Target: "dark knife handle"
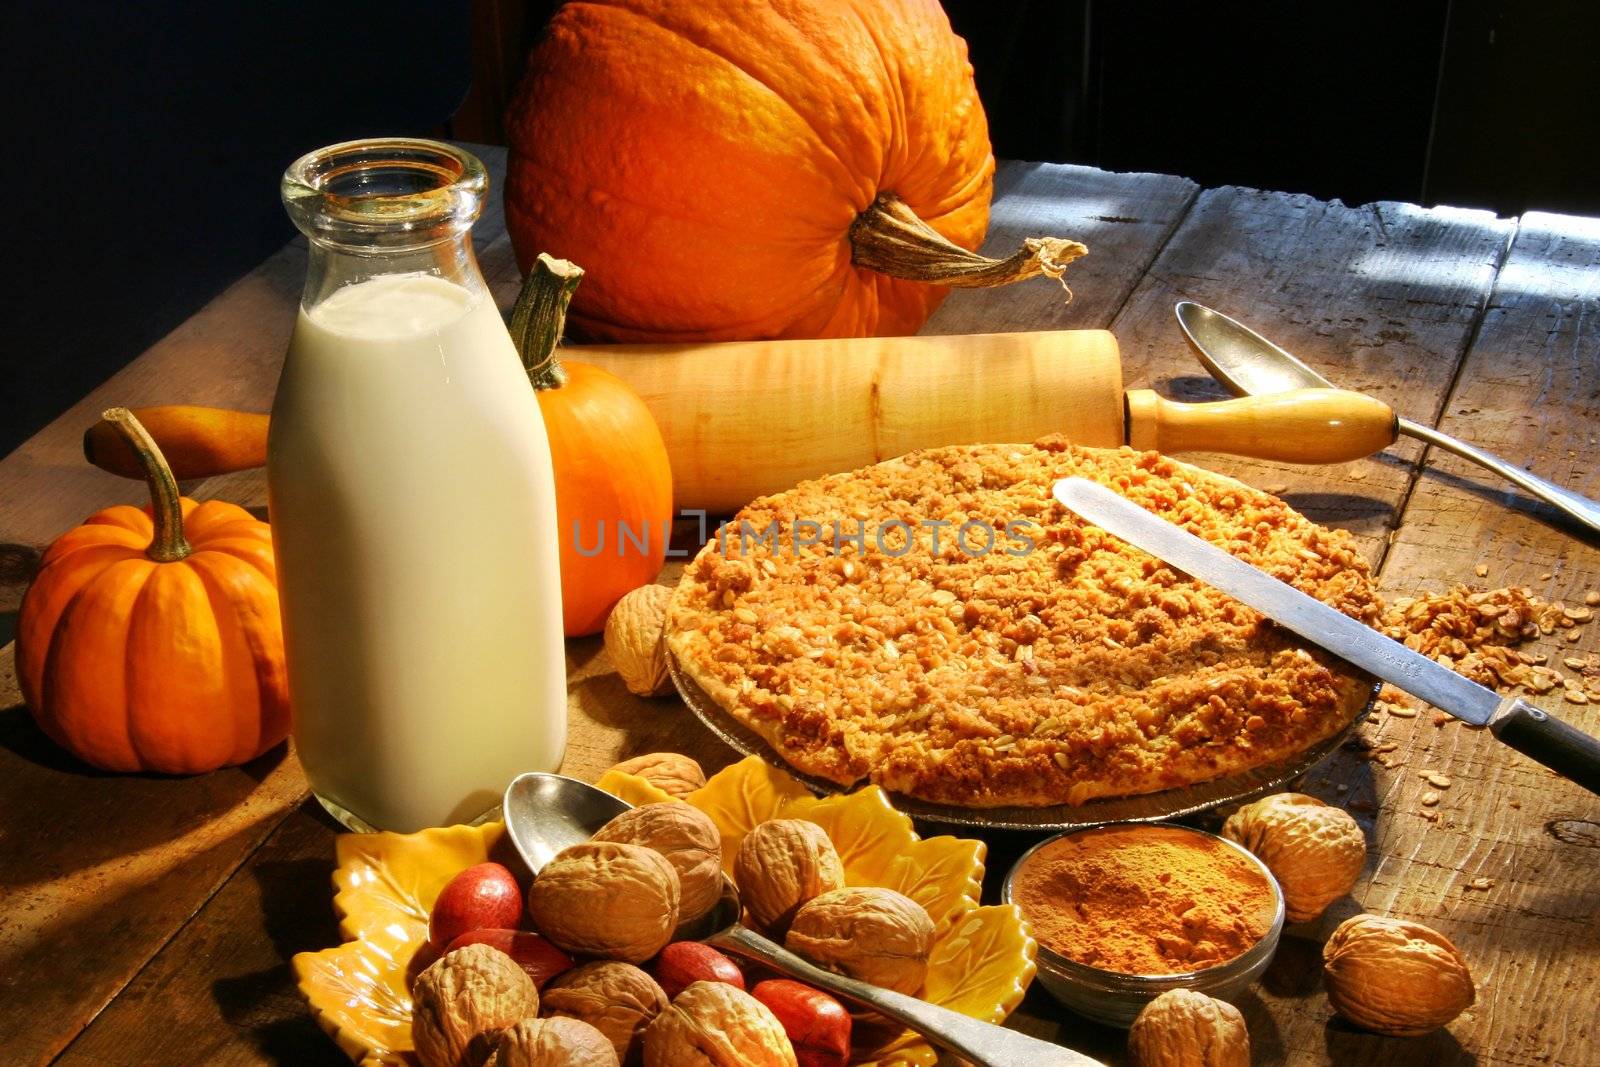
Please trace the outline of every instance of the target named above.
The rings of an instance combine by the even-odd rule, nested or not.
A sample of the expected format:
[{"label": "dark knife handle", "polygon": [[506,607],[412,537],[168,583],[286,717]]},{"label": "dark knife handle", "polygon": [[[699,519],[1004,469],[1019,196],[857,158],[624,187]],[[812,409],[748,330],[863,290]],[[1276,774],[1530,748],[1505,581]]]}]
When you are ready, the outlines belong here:
[{"label": "dark knife handle", "polygon": [[1507,699],[1498,707],[1488,726],[1499,740],[1592,792],[1600,794],[1600,741],[1521,699]]}]

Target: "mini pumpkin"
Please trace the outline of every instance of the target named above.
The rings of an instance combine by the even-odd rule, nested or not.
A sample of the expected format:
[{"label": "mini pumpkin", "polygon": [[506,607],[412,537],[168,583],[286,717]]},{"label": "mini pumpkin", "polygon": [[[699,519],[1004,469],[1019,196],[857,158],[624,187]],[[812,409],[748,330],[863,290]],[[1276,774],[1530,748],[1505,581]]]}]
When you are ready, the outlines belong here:
[{"label": "mini pumpkin", "polygon": [[654,580],[665,559],[672,519],[672,473],[664,440],[647,406],[624,381],[602,368],[561,358],[557,352],[570,300],[585,272],[575,264],[540,254],[529,270],[508,326],[535,389],[551,451],[555,480],[564,627],[567,636],[589,635],[603,628],[609,613],[622,596]]},{"label": "mini pumpkin", "polygon": [[21,606],[17,639],[17,666],[23,698],[44,733],[85,762],[106,770],[197,773],[248,761],[282,741],[289,728],[288,695],[270,528],[233,503],[184,499],[154,440],[125,408],[112,408],[101,417],[121,433],[139,459],[152,495],[150,509],[121,505],[99,511],[50,545]]},{"label": "mini pumpkin", "polygon": [[524,268],[541,249],[588,264],[596,278],[574,302],[573,325],[585,337],[625,341],[689,341],[911,334],[954,286],[993,286],[1061,270],[1087,249],[1075,241],[1035,237],[1005,261],[975,254],[987,227],[995,166],[966,48],[936,0],[792,0],[779,4],[726,0],[616,0],[563,5],[553,17],[508,112],[507,229]]}]

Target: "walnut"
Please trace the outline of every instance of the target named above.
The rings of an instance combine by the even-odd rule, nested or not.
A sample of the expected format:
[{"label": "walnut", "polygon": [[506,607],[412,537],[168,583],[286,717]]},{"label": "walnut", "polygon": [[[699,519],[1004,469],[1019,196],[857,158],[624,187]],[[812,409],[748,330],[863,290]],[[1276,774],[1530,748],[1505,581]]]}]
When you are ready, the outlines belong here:
[{"label": "walnut", "polygon": [[1128,1054],[1133,1067],[1250,1067],[1250,1039],[1241,1012],[1232,1005],[1193,990],[1173,989],[1158,996],[1145,1006],[1133,1023],[1128,1036]]},{"label": "walnut", "polygon": [[677,873],[680,886],[679,923],[703,917],[717,902],[723,890],[722,856],[720,830],[708,815],[687,803],[673,801],[641,805],[619,815],[593,835],[592,841],[608,841],[639,845],[654,850],[665,857]]},{"label": "walnut", "polygon": [[1319,917],[1330,903],[1349,893],[1359,876],[1366,858],[1366,840],[1360,827],[1348,813],[1305,794],[1286,793],[1269,796],[1241,808],[1226,820],[1221,835],[1247,848],[1267,865],[1283,889],[1288,922],[1305,922]]},{"label": "walnut", "polygon": [[644,1035],[644,1067],[798,1067],[795,1052],[778,1018],[762,1003],[733,985],[717,982],[697,982],[689,986],[647,1028]]},{"label": "walnut", "polygon": [[628,1064],[631,1052],[637,1048],[642,1031],[668,1004],[668,999],[654,979],[640,968],[624,963],[605,961],[584,964],[555,979],[545,988],[542,999],[542,1013],[548,1017],[566,1017],[586,1022],[604,1035],[611,1043],[619,1062]]},{"label": "walnut", "polygon": [[690,757],[676,753],[661,752],[641,755],[614,765],[611,769],[641,777],[651,784],[680,799],[706,785],[706,776],[700,765]]},{"label": "walnut", "polygon": [[1337,1012],[1360,1027],[1394,1036],[1416,1036],[1446,1025],[1475,1001],[1475,987],[1463,955],[1445,936],[1422,924],[1361,913],[1339,924],[1323,948],[1324,978],[1330,1002]]},{"label": "walnut", "polygon": [[875,887],[853,887],[834,890],[818,896],[797,910],[787,935],[786,947],[815,964],[875,985],[908,994],[916,994],[924,982],[935,929],[924,907],[894,890]]},{"label": "walnut", "polygon": [[677,874],[664,856],[644,846],[611,842],[589,842],[568,847],[551,860],[534,879],[527,896],[527,908],[536,927],[549,940],[570,953],[639,963],[653,956],[669,942],[678,920],[680,889]]},{"label": "walnut", "polygon": [[538,1011],[539,997],[533,981],[510,956],[486,944],[472,944],[444,955],[420,973],[413,986],[412,1032],[416,1050],[424,1067],[476,1067],[487,1059],[503,1030]]},{"label": "walnut", "polygon": [[763,821],[745,836],[735,857],[734,876],[742,902],[757,925],[771,931],[781,933],[800,906],[822,893],[845,886],[843,865],[827,833],[815,824],[798,818]]},{"label": "walnut", "polygon": [[661,696],[673,690],[667,666],[667,652],[663,639],[663,630],[672,589],[652,584],[635,589],[623,596],[611,611],[604,628],[604,645],[618,674],[630,692],[643,697]]},{"label": "walnut", "polygon": [[494,1053],[484,1067],[619,1067],[618,1055],[609,1039],[593,1026],[580,1020],[559,1016],[547,1019],[529,1018],[521,1021],[503,1033]]}]

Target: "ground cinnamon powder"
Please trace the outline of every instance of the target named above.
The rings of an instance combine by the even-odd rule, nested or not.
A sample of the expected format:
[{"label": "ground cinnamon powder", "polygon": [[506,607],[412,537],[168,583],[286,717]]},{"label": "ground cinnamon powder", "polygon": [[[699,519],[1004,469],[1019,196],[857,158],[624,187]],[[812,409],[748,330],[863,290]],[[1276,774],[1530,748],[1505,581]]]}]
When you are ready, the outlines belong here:
[{"label": "ground cinnamon powder", "polygon": [[1127,974],[1169,974],[1201,969],[1236,957],[1265,936],[1275,917],[1276,898],[1262,871],[1225,843],[1200,834],[1163,826],[1113,826],[1078,832],[1049,843],[1033,854],[1013,879],[1012,899],[1023,911],[1039,944],[1078,962]]}]

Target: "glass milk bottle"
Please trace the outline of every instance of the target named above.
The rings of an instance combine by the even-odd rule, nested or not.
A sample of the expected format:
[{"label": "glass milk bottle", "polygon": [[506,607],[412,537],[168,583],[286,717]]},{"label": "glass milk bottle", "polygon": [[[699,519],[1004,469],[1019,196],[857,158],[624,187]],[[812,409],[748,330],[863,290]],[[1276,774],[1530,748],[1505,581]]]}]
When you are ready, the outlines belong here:
[{"label": "glass milk bottle", "polygon": [[481,161],[448,145],[422,140],[386,139],[339,144],[311,153],[290,166],[281,185],[287,211],[311,244],[306,286],[272,409],[268,469],[270,511],[284,618],[295,745],[312,789],[325,808],[350,828],[404,831],[475,820],[493,810],[511,777],[528,770],[555,770],[564,752],[566,696],[556,517],[550,453],[536,397],[473,256],[469,233],[489,187]]}]

